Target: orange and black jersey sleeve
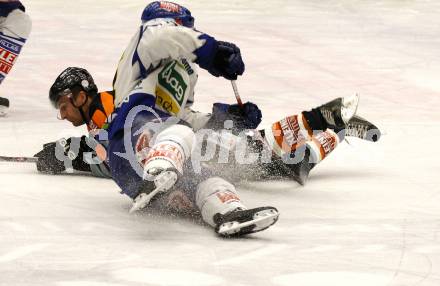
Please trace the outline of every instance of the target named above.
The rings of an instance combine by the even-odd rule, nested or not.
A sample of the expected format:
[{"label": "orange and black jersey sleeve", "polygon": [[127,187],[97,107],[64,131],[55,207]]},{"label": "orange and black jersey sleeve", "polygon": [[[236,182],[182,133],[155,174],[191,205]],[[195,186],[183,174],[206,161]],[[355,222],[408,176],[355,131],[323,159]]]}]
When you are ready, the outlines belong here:
[{"label": "orange and black jersey sleeve", "polygon": [[111,116],[115,109],[114,100],[114,91],[107,91],[103,92],[100,92],[93,100],[90,106],[89,111],[90,120],[89,125],[89,129],[107,129],[110,122]]}]

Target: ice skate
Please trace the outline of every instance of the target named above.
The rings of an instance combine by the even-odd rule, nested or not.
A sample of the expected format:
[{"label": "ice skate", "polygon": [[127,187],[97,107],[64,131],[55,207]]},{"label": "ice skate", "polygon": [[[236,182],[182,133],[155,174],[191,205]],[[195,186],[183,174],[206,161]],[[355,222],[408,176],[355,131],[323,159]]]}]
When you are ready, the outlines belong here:
[{"label": "ice skate", "polygon": [[170,190],[174,186],[178,179],[178,170],[171,168],[165,170],[161,169],[153,169],[148,171],[148,175],[150,176],[151,180],[145,180],[145,182],[140,193],[134,200],[132,207],[129,212],[132,213],[138,210],[145,208],[149,204],[152,199],[160,193],[164,193]]},{"label": "ice skate", "polygon": [[237,209],[223,215],[217,213],[214,217],[214,221],[217,225],[215,230],[219,235],[227,237],[235,237],[257,232],[264,230],[275,224],[280,214],[276,208],[267,206],[268,207],[262,207],[244,210],[242,209]]},{"label": "ice skate", "polygon": [[0,117],[6,115],[10,105],[9,100],[6,98],[0,97]]},{"label": "ice skate", "polygon": [[326,122],[329,128],[334,129],[343,129],[354,115],[355,115],[358,107],[359,101],[359,97],[356,93],[356,95],[338,98],[331,101],[323,105],[318,108]]},{"label": "ice skate", "polygon": [[306,148],[303,161],[295,165],[288,165],[289,169],[290,167],[293,172],[293,174],[292,178],[301,185],[304,186],[306,183],[309,176],[309,174],[311,170],[314,166],[314,164],[310,163],[310,151]]},{"label": "ice skate", "polygon": [[[273,157],[271,164],[265,166],[266,173],[268,177],[287,177],[291,178],[301,185],[305,185],[307,181],[310,172],[314,165],[309,163],[310,151],[306,149],[303,155],[298,153],[299,156],[304,156],[304,159],[299,162],[295,164],[289,164],[285,162],[279,157]],[[294,155],[291,156],[294,157]]]},{"label": "ice skate", "polygon": [[323,105],[318,108],[326,122],[328,127],[338,133],[341,132],[345,136],[355,137],[369,141],[375,142],[379,140],[381,133],[379,129],[373,124],[360,116],[356,115],[357,108],[359,103],[359,96],[357,95],[342,98],[338,98]]},{"label": "ice skate", "polygon": [[144,184],[141,188],[139,195],[134,200],[130,213],[143,208],[148,205],[151,200],[160,193],[167,192],[172,188],[183,173],[183,166],[185,159],[189,157],[193,142],[194,132],[189,127],[182,125],[173,125],[161,131],[157,136],[154,144],[148,151],[146,157],[141,159],[143,165],[144,163],[143,178]]},{"label": "ice skate", "polygon": [[354,137],[369,141],[375,142],[379,140],[381,136],[381,131],[372,123],[361,117],[355,114],[350,120],[347,125],[345,129],[345,136]]}]

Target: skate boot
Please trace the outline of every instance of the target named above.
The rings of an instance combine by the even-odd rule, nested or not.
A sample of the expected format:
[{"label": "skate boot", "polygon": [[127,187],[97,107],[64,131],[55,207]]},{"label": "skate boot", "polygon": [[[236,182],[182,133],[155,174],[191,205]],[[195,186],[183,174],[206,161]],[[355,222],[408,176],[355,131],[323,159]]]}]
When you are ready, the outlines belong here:
[{"label": "skate boot", "polygon": [[[183,173],[184,162],[189,158],[193,143],[195,142],[195,135],[191,128],[183,125],[175,124],[159,132],[156,137],[154,144],[150,149],[149,145],[147,135],[139,137],[136,148],[138,148],[138,159],[143,166],[143,184],[138,195],[134,200],[130,213],[143,208],[148,205],[152,198],[161,193],[166,192],[173,188],[179,178]],[[145,150],[146,156],[142,151]]]},{"label": "skate boot", "polygon": [[317,108],[318,109],[327,123],[327,127],[333,129],[333,130],[344,129],[347,124],[350,120],[356,113],[358,107],[359,101],[359,97],[356,93],[356,95],[338,98],[335,99]]},{"label": "skate boot", "polygon": [[347,125],[345,129],[345,136],[354,137],[373,142],[375,142],[379,140],[381,136],[381,132],[375,125],[363,118],[355,114],[350,120]]},{"label": "skate boot", "polygon": [[139,194],[135,197],[132,207],[128,213],[132,213],[138,210],[145,208],[149,204],[152,199],[160,194],[168,191],[173,188],[177,181],[179,177],[179,172],[174,168],[171,167],[166,169],[154,168],[147,170],[144,175],[144,181]]},{"label": "skate boot", "polygon": [[217,213],[214,217],[214,221],[217,225],[215,231],[220,235],[226,237],[236,237],[265,230],[274,224],[275,224],[280,214],[276,208],[267,206],[268,207],[262,207],[250,209],[236,209],[223,215]]},{"label": "skate boot", "polygon": [[301,185],[304,186],[306,183],[310,172],[316,164],[310,162],[310,149],[307,148],[304,152],[304,158],[300,163],[293,165],[287,165],[293,173],[292,178]]},{"label": "skate boot", "polygon": [[[289,164],[282,160],[282,158],[277,156],[273,156],[270,164],[263,165],[265,171],[264,176],[271,178],[283,177],[287,177],[291,178],[301,185],[305,185],[311,170],[315,164],[310,163],[310,150],[302,148],[304,149],[301,151],[305,153],[298,156],[303,156],[303,160],[295,164]],[[290,156],[294,157],[295,155]]]},{"label": "skate boot", "polygon": [[342,141],[345,136],[356,137],[365,140],[375,142],[379,140],[381,133],[379,129],[373,124],[360,116],[356,115],[357,108],[359,103],[359,95],[342,98],[338,98],[323,105],[318,108],[327,124],[327,127],[333,130],[337,133]]},{"label": "skate boot", "polygon": [[10,104],[8,99],[6,98],[0,97],[0,116],[5,116],[7,114],[7,110],[9,109]]}]

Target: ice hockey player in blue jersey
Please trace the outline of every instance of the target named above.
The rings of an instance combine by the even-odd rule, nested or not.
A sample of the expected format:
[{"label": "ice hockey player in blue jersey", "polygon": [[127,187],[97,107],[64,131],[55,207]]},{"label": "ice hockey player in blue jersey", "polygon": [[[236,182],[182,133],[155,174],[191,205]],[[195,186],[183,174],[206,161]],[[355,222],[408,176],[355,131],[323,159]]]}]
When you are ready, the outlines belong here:
[{"label": "ice hockey player in blue jersey", "polygon": [[[197,116],[190,107],[194,99],[193,90],[197,76],[196,65],[207,70],[215,76],[221,76],[227,79],[235,79],[245,71],[239,48],[232,44],[218,41],[208,35],[192,29],[193,19],[188,10],[176,4],[168,2],[154,2],[147,6],[143,15],[144,22],[126,49],[118,67],[114,82],[114,91],[98,93],[92,77],[86,70],[78,68],[68,68],[59,75],[52,86],[49,95],[51,102],[60,112],[60,118],[68,120],[76,127],[86,123],[90,130],[100,130],[97,140],[106,142],[105,161],[109,168],[112,179],[118,184],[122,192],[134,200],[132,211],[156,205],[163,209],[182,209],[191,208],[198,212],[206,223],[215,228],[217,233],[224,236],[238,236],[267,229],[277,221],[279,213],[275,208],[266,206],[248,209],[241,201],[233,184],[225,179],[229,170],[239,173],[252,169],[260,174],[290,176],[303,184],[311,170],[331,152],[345,136],[351,135],[373,141],[377,140],[380,133],[370,133],[376,126],[355,115],[359,97],[338,98],[317,108],[287,117],[262,130],[255,130],[260,120],[244,111],[238,116],[231,116],[233,122],[244,122],[243,127],[251,130],[238,136],[228,132],[214,132],[206,138],[197,136],[219,124],[212,119],[227,118],[234,108],[226,107],[225,117],[215,115],[219,110],[210,115]],[[76,147],[72,141],[60,143],[58,160],[81,168],[94,163],[89,160],[95,146],[82,137]],[[237,156],[228,164],[216,164],[222,155],[218,154],[206,160],[200,156],[212,147],[228,152],[239,152],[243,146],[257,155],[257,160],[250,162],[243,156]],[[56,150],[58,145],[53,145],[36,155],[42,159],[38,164],[40,170],[52,168],[45,159],[45,150]],[[158,18],[150,9],[158,12]]]},{"label": "ice hockey player in blue jersey", "polygon": [[[31,21],[29,16],[25,12],[25,8],[20,1],[14,0],[0,0],[0,85],[9,73],[16,61],[31,31]],[[0,116],[4,116],[9,108],[9,99],[0,96]]]},{"label": "ice hockey player in blue jersey", "polygon": [[[91,130],[98,129],[106,129],[107,153],[106,158],[112,177],[121,188],[122,192],[136,199],[140,193],[140,189],[150,189],[154,194],[155,182],[161,181],[167,186],[160,191],[165,191],[174,186],[183,169],[183,165],[190,153],[193,142],[189,142],[187,136],[192,136],[193,130],[209,125],[212,116],[201,116],[190,109],[194,96],[194,86],[197,79],[197,65],[215,76],[221,76],[230,80],[235,79],[245,71],[239,48],[233,44],[217,40],[206,34],[193,29],[193,18],[188,10],[173,2],[154,2],[147,6],[142,16],[142,24],[124,52],[117,69],[114,81],[114,90],[110,93],[97,93],[88,74],[78,68],[68,69],[61,73],[50,90],[50,100],[60,111],[61,119],[66,119],[76,126],[86,123]],[[203,213],[208,209],[216,210],[222,218],[213,221],[214,214],[203,215],[211,226],[218,226],[221,219],[228,213],[228,218],[234,212],[247,219],[233,233],[244,234],[265,229],[276,221],[278,214],[274,208],[268,207],[251,210],[246,210],[236,197],[234,191],[225,191],[227,195],[213,207],[208,207],[214,202],[206,203],[209,197],[216,197],[212,190],[204,189],[199,195],[200,204],[206,204]],[[177,119],[175,123],[155,135],[161,134],[159,140],[155,140],[174,161],[158,153],[153,160],[149,160],[153,165],[141,159],[148,167],[142,167],[145,172],[131,166],[133,159],[140,157],[150,140],[147,134],[138,134],[139,129],[156,120],[164,120],[170,118]],[[138,152],[134,157],[124,159],[120,154],[125,153],[125,140],[128,136]],[[69,82],[69,78],[82,78],[67,88],[62,83]],[[177,152],[177,157],[165,150],[170,147]],[[219,181],[219,187],[225,185],[221,178],[211,178]],[[127,127],[125,123],[132,119],[131,126]],[[263,217],[255,220],[254,215]],[[226,184],[229,188],[233,189],[232,185]],[[144,179],[147,175],[151,180]],[[216,193],[222,190],[214,189]],[[224,235],[228,234],[218,231]]]}]

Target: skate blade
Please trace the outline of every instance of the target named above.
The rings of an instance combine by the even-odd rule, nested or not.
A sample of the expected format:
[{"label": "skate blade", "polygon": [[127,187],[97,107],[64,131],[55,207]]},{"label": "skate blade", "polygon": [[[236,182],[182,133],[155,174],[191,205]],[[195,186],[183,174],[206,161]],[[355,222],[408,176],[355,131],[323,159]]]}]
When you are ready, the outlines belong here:
[{"label": "skate blade", "polygon": [[157,176],[154,180],[156,187],[153,191],[147,194],[143,193],[139,194],[135,199],[129,213],[132,213],[141,209],[142,209],[148,205],[152,198],[161,192],[165,192],[171,189],[177,181],[178,177],[176,173],[172,171],[164,171]]},{"label": "skate blade", "polygon": [[253,220],[240,223],[240,222],[235,221],[223,223],[219,228],[218,233],[219,234],[224,236],[239,235],[241,230],[244,228],[254,225],[254,226],[251,230],[242,234],[247,234],[257,232],[266,229],[272,225],[278,220],[279,214],[276,210],[272,209],[266,209],[268,210],[263,210],[254,214]]},{"label": "skate blade", "polygon": [[355,95],[344,97],[343,96],[342,101],[341,116],[344,123],[347,124],[352,117],[356,114],[358,107],[360,98],[358,94],[355,94]]}]

